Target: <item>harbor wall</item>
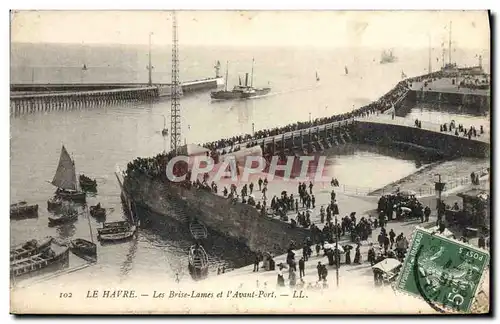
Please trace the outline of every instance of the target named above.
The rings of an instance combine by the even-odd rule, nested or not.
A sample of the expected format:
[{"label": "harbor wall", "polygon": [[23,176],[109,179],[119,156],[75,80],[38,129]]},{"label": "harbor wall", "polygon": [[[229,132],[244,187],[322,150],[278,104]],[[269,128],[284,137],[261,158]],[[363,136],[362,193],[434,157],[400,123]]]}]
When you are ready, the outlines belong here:
[{"label": "harbor wall", "polygon": [[408,94],[408,99],[415,104],[419,103],[446,104],[456,106],[462,106],[476,109],[480,111],[485,111],[489,110],[491,105],[490,96],[470,93],[448,92],[421,90],[410,90]]},{"label": "harbor wall", "polygon": [[[27,114],[45,112],[71,110],[86,107],[91,107],[127,101],[147,101],[156,99],[160,97],[171,97],[171,86],[167,84],[162,84],[149,86],[145,84],[65,84],[41,84],[39,85],[11,85],[10,106],[10,116],[17,117]],[[181,89],[183,94],[199,91],[213,89],[217,88],[217,83],[219,79],[213,78],[185,82],[181,84]],[[17,94],[16,91],[26,91]],[[38,91],[35,93],[28,91]]]},{"label": "harbor wall", "polygon": [[291,228],[290,224],[267,216],[261,216],[259,211],[255,207],[238,202],[234,202],[230,199],[217,195],[207,190],[194,188],[188,189],[179,185],[168,183],[164,183],[159,180],[154,180],[144,175],[134,175],[134,177],[127,176],[124,183],[124,188],[134,200],[138,204],[157,214],[169,217],[169,211],[175,208],[184,208],[189,219],[175,219],[175,221],[188,222],[196,219],[209,228],[223,235],[234,239],[248,247],[253,251],[264,251],[276,254],[283,254],[288,248],[292,240],[301,245],[307,237],[311,237],[310,230],[302,228]]},{"label": "harbor wall", "polygon": [[484,157],[489,157],[491,148],[489,143],[476,140],[470,140],[466,137],[453,135],[449,133],[439,132],[404,125],[400,125],[370,122],[366,121],[357,121],[353,129],[356,134],[355,138],[360,142],[374,143],[382,145],[398,145],[406,143],[408,146],[421,147],[435,150],[447,156],[453,157],[457,156]]}]

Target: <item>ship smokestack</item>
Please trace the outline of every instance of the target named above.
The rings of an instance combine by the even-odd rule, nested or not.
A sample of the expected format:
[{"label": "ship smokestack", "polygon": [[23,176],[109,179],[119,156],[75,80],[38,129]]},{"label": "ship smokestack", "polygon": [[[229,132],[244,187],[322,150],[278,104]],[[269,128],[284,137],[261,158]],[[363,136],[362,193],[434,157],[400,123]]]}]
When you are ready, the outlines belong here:
[{"label": "ship smokestack", "polygon": [[245,85],[247,88],[248,84],[248,81],[249,73],[246,73],[245,76]]}]

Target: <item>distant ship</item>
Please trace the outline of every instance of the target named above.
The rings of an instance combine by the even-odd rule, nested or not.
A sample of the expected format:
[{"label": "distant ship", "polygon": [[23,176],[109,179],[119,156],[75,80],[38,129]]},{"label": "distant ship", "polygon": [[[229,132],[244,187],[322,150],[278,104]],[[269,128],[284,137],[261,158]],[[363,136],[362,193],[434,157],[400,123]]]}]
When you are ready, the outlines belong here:
[{"label": "distant ship", "polygon": [[228,68],[226,68],[225,88],[222,90],[211,92],[211,98],[218,100],[246,99],[253,97],[265,95],[271,91],[271,87],[259,88],[253,88],[253,70],[254,60],[252,60],[252,71],[249,85],[249,75],[247,72],[245,75],[245,82],[243,86],[240,77],[239,80],[239,84],[230,91],[227,90],[227,80]]},{"label": "distant ship", "polygon": [[348,75],[348,69],[346,65],[345,68],[345,75]]},{"label": "distant ship", "polygon": [[397,61],[397,57],[394,56],[392,50],[388,51],[383,51],[381,57],[380,64],[392,63]]},{"label": "distant ship", "polygon": [[316,81],[320,81],[320,79],[318,74],[316,71]]}]

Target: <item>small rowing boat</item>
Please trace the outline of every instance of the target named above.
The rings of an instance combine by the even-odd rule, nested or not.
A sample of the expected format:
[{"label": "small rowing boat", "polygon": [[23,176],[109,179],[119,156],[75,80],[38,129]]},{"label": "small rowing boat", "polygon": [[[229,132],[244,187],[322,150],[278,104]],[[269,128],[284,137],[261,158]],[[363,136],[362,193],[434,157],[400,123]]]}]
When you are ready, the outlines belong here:
[{"label": "small rowing boat", "polygon": [[10,219],[14,219],[35,218],[38,217],[38,204],[30,205],[25,201],[20,202],[10,205]]},{"label": "small rowing boat", "polygon": [[108,242],[119,241],[124,240],[130,238],[135,234],[137,227],[133,225],[126,221],[119,221],[117,222],[104,223],[102,228],[98,229],[98,240],[105,242],[108,241]]},{"label": "small rowing boat", "polygon": [[208,275],[208,256],[204,249],[201,245],[197,244],[190,247],[188,258],[188,268],[191,275],[193,279],[198,280],[206,278]]},{"label": "small rowing boat", "polygon": [[78,218],[78,213],[75,209],[69,208],[67,208],[67,209],[61,212],[54,215],[52,215],[48,217],[49,221],[49,226],[76,221]]},{"label": "small rowing boat", "polygon": [[191,234],[195,240],[199,240],[206,239],[207,237],[207,230],[205,226],[197,221],[192,221],[194,222],[190,223],[190,230]]},{"label": "small rowing boat", "polygon": [[52,237],[46,237],[39,240],[34,239],[21,244],[11,248],[10,255],[10,261],[26,258],[33,255],[40,253],[49,248],[51,243],[53,239]]},{"label": "small rowing boat", "polygon": [[106,209],[101,207],[100,203],[98,203],[98,204],[94,206],[90,206],[90,215],[96,218],[104,218],[106,215]]},{"label": "small rowing boat", "polygon": [[95,243],[79,238],[77,238],[70,241],[70,248],[73,253],[78,256],[96,258],[97,256],[97,247]]}]

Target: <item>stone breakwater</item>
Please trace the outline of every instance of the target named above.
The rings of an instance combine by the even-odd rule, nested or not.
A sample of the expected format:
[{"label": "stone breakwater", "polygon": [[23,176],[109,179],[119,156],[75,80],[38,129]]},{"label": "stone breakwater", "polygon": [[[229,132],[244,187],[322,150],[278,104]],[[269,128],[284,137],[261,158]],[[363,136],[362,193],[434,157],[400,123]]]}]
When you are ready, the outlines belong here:
[{"label": "stone breakwater", "polygon": [[[403,80],[393,89],[376,102],[347,114],[317,120],[313,123],[302,123],[274,130],[273,134],[266,133],[264,137],[258,139],[248,135],[212,143],[208,146],[210,150],[222,149],[228,144],[233,147],[246,144],[248,148],[259,142],[264,152],[275,154],[279,147],[284,154],[286,144],[296,153],[308,154],[338,144],[336,140],[347,137],[354,141],[393,145],[395,142],[408,143],[432,149],[450,155],[489,156],[489,141],[470,140],[429,129],[423,129],[399,123],[393,118],[386,118],[382,121],[368,119],[354,120],[353,119],[381,113],[389,109],[397,109],[408,93],[408,83],[421,81],[438,75],[432,74]],[[173,208],[180,207],[187,211],[188,219],[176,219],[182,222],[187,222],[196,218],[214,231],[228,237],[234,238],[254,251],[259,250],[279,254],[286,250],[292,240],[300,244],[308,237],[312,236],[310,230],[299,228],[291,228],[290,224],[265,216],[261,216],[259,211],[252,206],[219,196],[207,190],[194,188],[188,189],[180,185],[161,181],[159,177],[154,179],[143,173],[134,172],[125,178],[124,189],[134,203],[164,217],[169,217]],[[351,121],[344,129],[332,127],[329,132],[326,126],[320,130],[318,126],[336,123],[340,124]],[[285,133],[291,133],[291,139],[289,143],[285,143]],[[299,144],[293,134],[296,130],[300,132]],[[280,147],[276,142],[281,138]],[[314,135],[312,129],[316,130]]]},{"label": "stone breakwater", "polygon": [[267,216],[262,216],[258,210],[253,206],[222,197],[206,190],[193,188],[189,189],[177,184],[167,183],[141,175],[125,176],[124,189],[135,204],[152,211],[160,217],[172,217],[170,211],[174,208],[181,208],[185,210],[189,219],[175,219],[180,222],[188,222],[196,219],[221,235],[235,239],[249,247],[253,251],[266,251],[277,255],[285,252],[292,240],[301,245],[307,237],[311,237],[311,231],[303,228],[291,228],[290,224],[281,221]]}]

